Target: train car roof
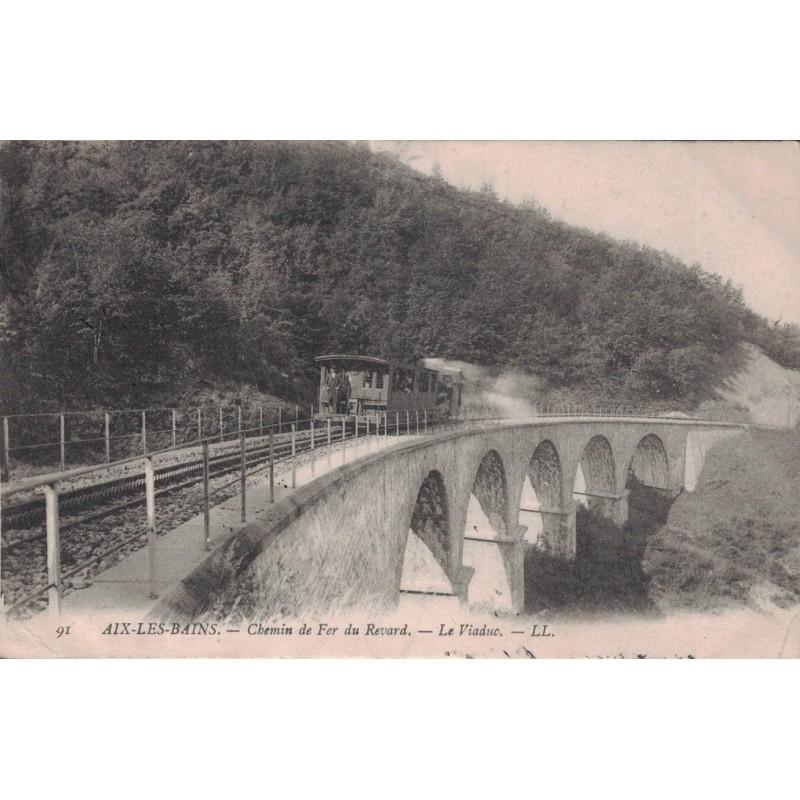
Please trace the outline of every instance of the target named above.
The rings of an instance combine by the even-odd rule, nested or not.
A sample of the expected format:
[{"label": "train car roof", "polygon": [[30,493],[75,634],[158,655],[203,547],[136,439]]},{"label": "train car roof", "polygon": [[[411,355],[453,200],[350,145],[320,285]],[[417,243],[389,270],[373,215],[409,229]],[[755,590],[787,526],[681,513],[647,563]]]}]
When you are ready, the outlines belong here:
[{"label": "train car roof", "polygon": [[[409,365],[399,362],[391,362],[387,360],[369,356],[342,354],[334,354],[332,355],[323,355],[315,357],[315,361],[322,364],[334,362],[341,362],[345,361],[354,362],[361,362],[369,364],[383,366],[388,368],[394,366],[409,369],[414,369],[414,365]],[[427,372],[436,373],[436,369],[419,364],[416,368]]]},{"label": "train car roof", "polygon": [[322,363],[341,361],[357,361],[389,367],[391,363],[386,360],[368,356],[352,355],[343,354],[339,355],[324,355],[315,357],[315,361]]}]

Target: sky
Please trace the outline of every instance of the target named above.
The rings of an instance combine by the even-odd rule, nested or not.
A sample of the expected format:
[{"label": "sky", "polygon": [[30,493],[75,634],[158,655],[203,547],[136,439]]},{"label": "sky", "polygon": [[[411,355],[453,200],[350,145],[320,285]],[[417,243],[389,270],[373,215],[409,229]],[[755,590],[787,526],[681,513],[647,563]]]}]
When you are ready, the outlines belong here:
[{"label": "sky", "polygon": [[459,187],[477,189],[490,182],[499,196],[514,203],[534,199],[558,219],[622,239],[633,240],[676,255],[687,264],[697,263],[742,287],[745,301],[753,310],[771,319],[800,324],[800,145],[794,142],[670,142],[372,141],[373,150],[392,152],[411,166],[429,175],[437,163],[445,180]]}]

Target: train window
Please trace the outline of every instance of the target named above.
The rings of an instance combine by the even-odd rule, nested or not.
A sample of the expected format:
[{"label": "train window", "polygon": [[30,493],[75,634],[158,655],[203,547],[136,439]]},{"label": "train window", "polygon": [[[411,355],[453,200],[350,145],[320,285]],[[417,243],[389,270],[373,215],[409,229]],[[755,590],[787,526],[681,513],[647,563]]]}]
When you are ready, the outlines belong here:
[{"label": "train window", "polygon": [[414,389],[414,371],[401,368],[396,368],[394,371],[393,384],[393,390],[397,392],[412,393]]},{"label": "train window", "polygon": [[386,373],[377,368],[375,369],[365,369],[363,375],[363,388],[383,389],[385,384],[385,377]]},{"label": "train window", "polygon": [[420,370],[419,377],[419,387],[418,391],[421,393],[428,393],[429,389],[430,377],[430,373],[424,370]]}]

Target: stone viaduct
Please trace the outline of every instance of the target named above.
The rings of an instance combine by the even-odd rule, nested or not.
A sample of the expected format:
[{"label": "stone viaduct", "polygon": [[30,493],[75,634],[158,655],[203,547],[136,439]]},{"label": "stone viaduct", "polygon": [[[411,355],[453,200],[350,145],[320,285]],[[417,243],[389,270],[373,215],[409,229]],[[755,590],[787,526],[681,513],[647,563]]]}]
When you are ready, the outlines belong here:
[{"label": "stone viaduct", "polygon": [[[671,419],[577,417],[504,421],[408,439],[327,473],[275,506],[272,514],[237,533],[154,608],[154,616],[194,618],[210,612],[217,618],[246,595],[251,613],[267,618],[357,608],[396,608],[403,594],[451,596],[462,603],[521,611],[524,605],[523,553],[527,544],[562,559],[573,559],[576,552],[576,497],[620,525],[627,521],[629,478],[669,498],[694,487],[708,448],[720,439],[743,431],[744,425]],[[494,563],[495,576],[487,582],[480,573]]]}]

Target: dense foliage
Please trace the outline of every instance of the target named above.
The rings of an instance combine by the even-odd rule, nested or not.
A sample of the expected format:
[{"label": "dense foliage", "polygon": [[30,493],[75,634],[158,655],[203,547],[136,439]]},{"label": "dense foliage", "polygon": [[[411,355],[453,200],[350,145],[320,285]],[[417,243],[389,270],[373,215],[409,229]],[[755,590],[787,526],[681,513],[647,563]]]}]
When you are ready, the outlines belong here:
[{"label": "dense foliage", "polygon": [[800,367],[800,341],[796,327],[770,325],[746,309],[736,288],[667,254],[564,225],[533,204],[516,206],[498,201],[491,191],[460,191],[436,177],[424,177],[389,156],[373,154],[366,145],[335,143],[124,142],[120,143],[9,143],[0,147],[0,270],[0,338],[4,343],[2,404],[7,411],[174,402],[198,383],[247,383],[294,400],[309,397],[316,353],[350,351],[396,357],[448,356],[494,366],[513,366],[538,374],[546,386],[594,396],[696,402],[735,365],[736,343],[749,337],[784,365]]}]

